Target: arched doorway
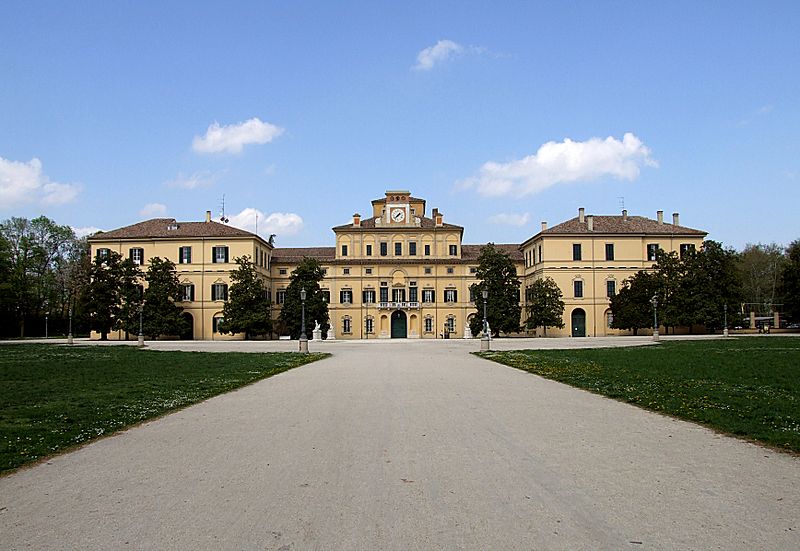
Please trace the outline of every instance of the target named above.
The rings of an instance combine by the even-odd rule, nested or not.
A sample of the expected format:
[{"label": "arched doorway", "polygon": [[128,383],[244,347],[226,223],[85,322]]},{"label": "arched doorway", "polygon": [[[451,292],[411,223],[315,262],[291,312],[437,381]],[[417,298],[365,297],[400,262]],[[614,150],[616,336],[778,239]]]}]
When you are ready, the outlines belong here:
[{"label": "arched doorway", "polygon": [[391,318],[391,338],[407,338],[407,321],[406,314],[402,311],[398,310],[393,312]]},{"label": "arched doorway", "polygon": [[584,310],[580,308],[576,308],[576,309],[572,311],[571,318],[571,333],[573,337],[586,337],[586,314]]},{"label": "arched doorway", "polygon": [[190,313],[186,312],[182,312],[181,317],[186,321],[186,325],[180,335],[180,340],[193,340],[193,330],[194,326],[193,317]]}]

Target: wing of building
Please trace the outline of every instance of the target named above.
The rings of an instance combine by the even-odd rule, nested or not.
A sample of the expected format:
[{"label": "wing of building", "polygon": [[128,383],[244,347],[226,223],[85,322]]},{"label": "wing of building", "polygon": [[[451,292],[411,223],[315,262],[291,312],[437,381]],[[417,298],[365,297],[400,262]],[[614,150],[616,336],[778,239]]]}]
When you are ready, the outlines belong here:
[{"label": "wing of building", "polygon": [[[154,219],[93,236],[89,240],[93,256],[111,249],[141,265],[156,256],[175,261],[184,291],[180,303],[193,330],[182,337],[206,340],[240,338],[217,332],[236,256],[249,255],[268,289],[273,303],[272,319],[277,319],[293,269],[306,257],[318,259],[326,274],[321,286],[329,304],[330,321],[334,338],[357,339],[382,338],[459,338],[468,336],[468,319],[478,311],[469,290],[475,279],[481,245],[462,244],[463,227],[445,222],[443,213],[434,208],[428,216],[425,201],[403,191],[387,191],[383,198],[372,201],[371,217],[354,214],[350,223],[334,227],[334,247],[278,248],[255,234],[212,221],[208,211],[205,222],[179,222],[173,219]],[[521,244],[496,244],[514,260],[524,291],[536,278],[551,277],[559,284],[565,300],[565,330],[547,331],[552,335],[605,335],[619,332],[610,328],[609,296],[614,294],[623,280],[639,270],[651,268],[656,249],[681,252],[700,247],[707,232],[680,226],[677,213],[671,223],[664,222],[661,210],[655,220],[637,216],[591,216],[580,209],[577,217],[548,229],[544,222],[541,231]]]}]

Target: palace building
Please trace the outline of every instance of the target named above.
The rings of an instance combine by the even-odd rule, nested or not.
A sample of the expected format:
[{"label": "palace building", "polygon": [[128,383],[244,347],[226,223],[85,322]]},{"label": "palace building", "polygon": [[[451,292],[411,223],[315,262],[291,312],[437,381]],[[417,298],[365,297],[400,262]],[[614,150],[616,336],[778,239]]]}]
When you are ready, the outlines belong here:
[{"label": "palace building", "polygon": [[[425,200],[411,196],[409,191],[387,191],[384,198],[373,200],[371,217],[354,214],[350,223],[334,227],[334,247],[280,248],[252,233],[215,222],[207,211],[205,222],[178,222],[173,219],[154,219],[90,237],[92,256],[111,249],[145,267],[148,259],[157,256],[174,261],[184,290],[180,303],[193,330],[182,337],[207,340],[238,339],[242,335],[224,335],[217,332],[236,256],[249,255],[269,292],[273,305],[272,318],[277,319],[293,269],[306,257],[316,258],[326,272],[321,287],[326,295],[334,339],[469,337],[467,325],[476,308],[469,290],[475,279],[481,245],[462,244],[464,227],[445,222],[443,213],[434,208],[428,216]],[[521,244],[497,244],[517,265],[524,319],[525,288],[538,278],[552,277],[561,288],[565,305],[564,330],[548,329],[548,335],[596,336],[622,333],[610,328],[609,298],[629,275],[652,266],[656,249],[681,252],[700,247],[707,232],[680,226],[677,212],[671,223],[665,223],[660,210],[655,220],[637,216],[588,216],[581,207],[577,217],[548,229],[544,222],[541,231]],[[109,337],[125,338],[121,333]]]}]

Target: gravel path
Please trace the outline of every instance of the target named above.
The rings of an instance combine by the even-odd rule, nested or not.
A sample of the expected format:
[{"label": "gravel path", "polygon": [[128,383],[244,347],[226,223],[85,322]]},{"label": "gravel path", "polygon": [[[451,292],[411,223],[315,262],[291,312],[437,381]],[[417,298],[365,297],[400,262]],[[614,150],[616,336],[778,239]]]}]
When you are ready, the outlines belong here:
[{"label": "gravel path", "polygon": [[[342,549],[800,549],[800,460],[706,430],[471,356],[478,341],[394,342],[312,344],[312,350],[329,349],[331,358],[290,371],[100,441],[0,479],[0,549],[273,549],[277,550]],[[254,351],[297,343],[238,344]],[[540,339],[544,341],[603,342],[599,339]]]}]

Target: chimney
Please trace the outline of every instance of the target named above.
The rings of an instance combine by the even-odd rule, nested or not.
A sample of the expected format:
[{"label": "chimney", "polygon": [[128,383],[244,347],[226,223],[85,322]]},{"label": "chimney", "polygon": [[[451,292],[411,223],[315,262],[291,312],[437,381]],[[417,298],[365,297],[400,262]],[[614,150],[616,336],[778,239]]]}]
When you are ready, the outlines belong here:
[{"label": "chimney", "polygon": [[658,210],[657,213],[657,220],[659,225],[663,225],[663,210]]},{"label": "chimney", "polygon": [[434,209],[434,214],[435,226],[440,228],[443,224],[443,214],[438,211],[438,209]]},{"label": "chimney", "polygon": [[594,216],[590,215],[586,217],[587,223],[587,228],[589,232],[593,231],[593,217]]},{"label": "chimney", "polygon": [[353,226],[356,227],[360,227],[361,225],[361,217],[359,213],[355,213],[353,216]]},{"label": "chimney", "polygon": [[434,220],[438,216],[439,212],[438,208],[433,208],[432,211],[432,217]]},{"label": "chimney", "polygon": [[622,217],[623,221],[627,221],[628,219],[628,211],[625,209],[623,209],[622,212]]},{"label": "chimney", "polygon": [[582,207],[578,209],[579,217],[579,223],[583,224],[585,219],[585,209]]},{"label": "chimney", "polygon": [[673,218],[673,225],[675,226],[679,226],[679,213],[676,212],[672,214]]},{"label": "chimney", "polygon": [[547,223],[546,221],[542,221],[541,224],[541,231],[543,231],[547,230]]},{"label": "chimney", "polygon": [[206,222],[211,222],[211,212],[212,211],[208,210],[206,212]]}]

